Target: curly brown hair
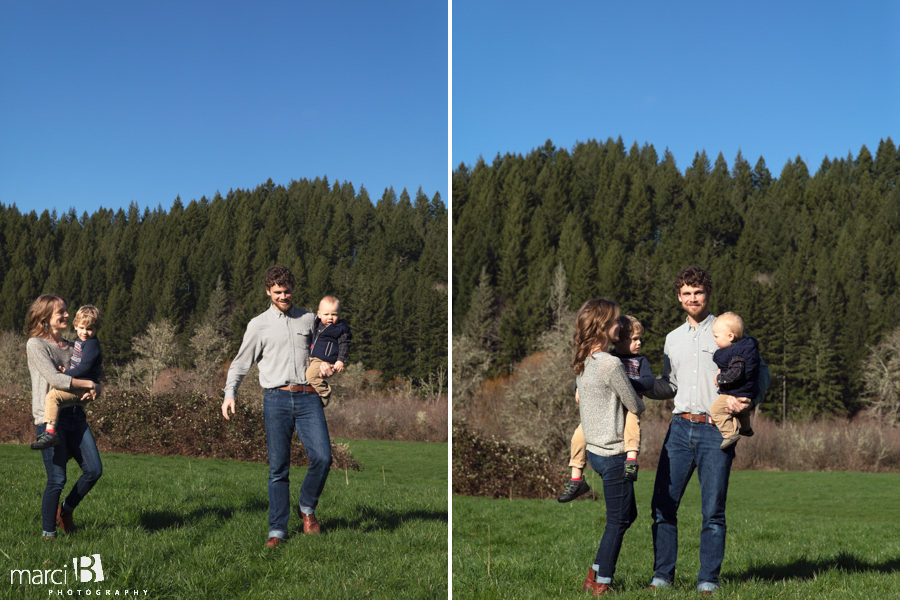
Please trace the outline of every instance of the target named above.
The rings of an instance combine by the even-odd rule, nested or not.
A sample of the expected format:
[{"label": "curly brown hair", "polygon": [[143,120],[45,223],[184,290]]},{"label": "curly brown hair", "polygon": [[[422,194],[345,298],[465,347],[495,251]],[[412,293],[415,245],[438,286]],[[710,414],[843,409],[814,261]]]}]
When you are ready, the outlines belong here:
[{"label": "curly brown hair", "polygon": [[264,283],[267,290],[276,285],[293,289],[295,285],[295,280],[291,271],[286,267],[280,265],[276,265],[269,268],[265,275]]},{"label": "curly brown hair", "polygon": [[706,293],[708,297],[712,291],[712,280],[710,275],[704,270],[697,266],[690,266],[683,269],[677,277],[674,284],[676,295],[680,293],[682,287],[685,285],[692,287],[701,287]]},{"label": "curly brown hair", "polygon": [[573,363],[573,369],[576,375],[580,374],[584,368],[584,362],[594,349],[598,347],[606,348],[611,341],[608,336],[608,331],[613,322],[618,319],[620,311],[618,304],[610,300],[593,298],[584,303],[577,313],[576,319],[574,341],[575,353]]}]

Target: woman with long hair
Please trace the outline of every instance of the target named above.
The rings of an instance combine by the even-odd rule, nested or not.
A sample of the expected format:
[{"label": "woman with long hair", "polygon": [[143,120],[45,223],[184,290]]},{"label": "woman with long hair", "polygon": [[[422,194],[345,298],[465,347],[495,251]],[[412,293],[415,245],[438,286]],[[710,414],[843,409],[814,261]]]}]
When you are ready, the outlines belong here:
[{"label": "woman with long hair", "polygon": [[574,368],[578,393],[581,419],[590,466],[602,477],[604,499],[606,506],[606,525],[595,559],[584,585],[584,590],[591,590],[595,596],[607,593],[612,582],[616,564],[625,532],[636,518],[637,512],[632,480],[625,478],[625,463],[624,432],[626,411],[641,414],[645,408],[625,374],[620,360],[607,351],[618,339],[620,310],[616,303],[603,299],[590,299],[579,309],[576,319]]},{"label": "woman with long hair", "polygon": [[[58,525],[65,534],[75,529],[72,513],[103,473],[99,454],[82,405],[60,405],[57,421],[57,432],[60,438],[60,444],[40,450],[47,475],[47,481],[42,502],[42,526],[44,539],[55,539]],[[29,309],[26,324],[27,338],[26,351],[32,386],[32,411],[36,428],[36,437],[40,437],[46,426],[44,422],[45,397],[52,388],[68,391],[81,391],[95,398],[100,387],[91,380],[73,378],[60,372],[58,367],[67,367],[72,353],[72,342],[63,339],[62,335],[68,324],[69,316],[64,298],[53,294],[38,296]],[[66,479],[66,465],[70,457],[74,458],[83,472],[63,503],[58,504]]]}]

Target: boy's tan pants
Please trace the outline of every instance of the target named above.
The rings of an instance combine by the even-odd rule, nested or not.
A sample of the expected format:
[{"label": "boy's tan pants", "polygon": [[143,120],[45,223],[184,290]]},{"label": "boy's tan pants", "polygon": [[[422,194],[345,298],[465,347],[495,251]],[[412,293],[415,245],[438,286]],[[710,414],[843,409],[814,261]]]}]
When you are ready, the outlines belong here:
[{"label": "boy's tan pants", "polygon": [[58,413],[59,404],[63,403],[70,404],[75,403],[84,404],[89,400],[81,401],[82,395],[55,389],[51,389],[45,398],[44,422],[48,424],[56,424]]},{"label": "boy's tan pants", "polygon": [[748,430],[751,428],[750,421],[750,414],[751,400],[747,398],[738,398],[739,401],[744,404],[744,409],[737,413],[730,413],[728,406],[728,400],[731,396],[724,394],[720,394],[711,406],[710,414],[716,426],[724,438],[729,438],[736,434],[741,429]]},{"label": "boy's tan pants", "polygon": [[331,389],[330,385],[326,379],[321,376],[320,371],[320,366],[324,361],[318,358],[310,357],[310,363],[306,370],[306,378],[310,385],[314,387],[319,395],[321,400],[325,403],[330,399]]},{"label": "boy's tan pants", "polygon": [[[570,461],[569,467],[584,469],[587,465],[586,448],[586,444],[583,431],[580,423],[573,434],[571,441]],[[626,414],[624,432],[625,451],[628,452],[632,451],[639,452],[640,442],[640,423],[638,415],[629,411]]]}]

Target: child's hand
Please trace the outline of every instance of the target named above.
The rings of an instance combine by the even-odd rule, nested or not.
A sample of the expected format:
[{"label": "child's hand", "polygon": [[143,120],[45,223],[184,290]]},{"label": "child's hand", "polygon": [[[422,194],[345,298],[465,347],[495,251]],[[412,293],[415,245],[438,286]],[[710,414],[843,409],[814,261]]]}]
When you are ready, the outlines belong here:
[{"label": "child's hand", "polygon": [[334,368],[336,372],[341,373],[344,371],[345,365],[343,361],[337,360],[334,364]]},{"label": "child's hand", "polygon": [[58,371],[62,373],[66,372],[64,367],[60,365],[61,366],[57,366]]},{"label": "child's hand", "polygon": [[334,372],[334,366],[326,362],[322,361],[319,368],[320,372],[320,376],[324,378],[330,377]]},{"label": "child's hand", "polygon": [[576,389],[575,395],[575,399],[576,403],[579,403],[580,401],[579,395],[577,390]]}]

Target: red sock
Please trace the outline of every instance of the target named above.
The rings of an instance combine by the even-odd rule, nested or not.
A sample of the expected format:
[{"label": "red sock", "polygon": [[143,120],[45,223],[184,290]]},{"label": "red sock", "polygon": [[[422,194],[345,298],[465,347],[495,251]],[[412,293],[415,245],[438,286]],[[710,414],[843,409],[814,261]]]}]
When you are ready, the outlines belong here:
[{"label": "red sock", "polygon": [[571,478],[572,481],[581,481],[582,479],[582,477],[578,477],[580,478]]},{"label": "red sock", "polygon": [[51,434],[55,433],[55,426],[53,425],[47,425],[46,430],[47,434]]}]

